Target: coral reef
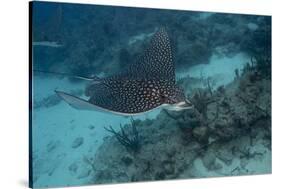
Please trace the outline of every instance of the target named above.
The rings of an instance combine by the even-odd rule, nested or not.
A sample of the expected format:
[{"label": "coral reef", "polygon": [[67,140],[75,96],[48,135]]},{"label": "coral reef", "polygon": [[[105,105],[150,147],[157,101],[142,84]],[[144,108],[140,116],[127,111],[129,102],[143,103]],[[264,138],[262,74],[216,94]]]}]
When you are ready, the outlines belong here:
[{"label": "coral reef", "polygon": [[141,146],[140,141],[140,137],[138,131],[136,127],[136,122],[131,117],[131,124],[125,128],[128,130],[130,126],[132,130],[132,132],[131,133],[127,134],[121,124],[120,127],[120,132],[116,132],[112,127],[113,126],[109,126],[109,128],[106,128],[105,126],[105,130],[106,130],[114,135],[121,145],[122,145],[129,151],[136,153],[139,151]]},{"label": "coral reef", "polygon": [[[213,176],[242,175],[271,172],[271,165],[269,160],[271,156],[271,102],[270,93],[271,95],[270,80],[266,77],[260,77],[253,81],[250,76],[256,72],[248,71],[243,73],[229,85],[225,87],[220,87],[212,92],[207,88],[199,90],[193,97],[193,102],[196,108],[192,110],[187,110],[179,112],[162,111],[155,120],[137,121],[138,132],[141,133],[141,137],[142,146],[136,154],[129,151],[124,151],[117,141],[115,137],[107,138],[99,149],[94,160],[95,169],[92,173],[92,179],[91,183],[113,183],[135,181],[156,180]],[[253,162],[264,162],[266,169],[254,171],[252,167],[255,166]],[[121,133],[125,132],[124,130],[130,129],[130,124],[122,128]]]}]

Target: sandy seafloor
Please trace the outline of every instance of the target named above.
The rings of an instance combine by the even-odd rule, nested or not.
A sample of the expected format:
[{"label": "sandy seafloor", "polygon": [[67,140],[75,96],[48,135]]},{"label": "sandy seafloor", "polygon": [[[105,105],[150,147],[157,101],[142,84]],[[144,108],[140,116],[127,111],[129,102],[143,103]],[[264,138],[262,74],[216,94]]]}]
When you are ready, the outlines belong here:
[{"label": "sandy seafloor", "polygon": [[[33,179],[35,187],[78,185],[82,185],[89,182],[90,176],[93,170],[83,161],[83,157],[89,154],[93,155],[102,143],[105,137],[112,136],[109,132],[105,131],[104,127],[111,125],[114,129],[118,130],[120,124],[129,123],[131,118],[107,113],[90,111],[81,111],[74,109],[61,100],[59,103],[49,107],[42,107],[34,109],[33,113],[32,128],[32,136],[33,144],[32,148],[33,158]],[[250,59],[242,53],[238,53],[232,57],[224,57],[212,56],[209,64],[194,66],[187,70],[178,71],[177,77],[183,77],[188,75],[199,78],[203,73],[205,77],[213,76],[218,79],[216,86],[222,85],[226,85],[234,79],[235,75],[234,70],[243,68],[244,64]],[[65,78],[34,76],[33,96],[38,102],[49,96],[54,95],[54,90],[56,89],[68,92],[75,90],[84,90],[84,83],[71,83]],[[268,164],[271,164],[271,152],[262,159],[253,159],[247,167],[256,172],[270,172]],[[211,171],[207,171],[200,159],[195,160],[196,169],[194,171],[203,177],[210,176],[219,176],[219,174]],[[159,114],[160,109],[138,116],[134,116],[134,119],[144,119],[148,118],[153,119]],[[223,170],[233,170],[241,160],[237,159],[230,165],[223,167]],[[263,151],[267,150],[261,145],[257,145],[258,148],[264,148]],[[75,146],[75,139],[79,144]]]}]

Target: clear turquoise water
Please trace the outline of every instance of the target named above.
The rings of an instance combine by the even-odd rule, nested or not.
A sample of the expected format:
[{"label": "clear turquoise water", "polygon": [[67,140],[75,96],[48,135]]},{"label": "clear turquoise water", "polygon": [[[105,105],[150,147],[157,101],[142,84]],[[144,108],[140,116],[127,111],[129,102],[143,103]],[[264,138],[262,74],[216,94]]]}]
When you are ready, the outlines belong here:
[{"label": "clear turquoise water", "polygon": [[[206,13],[182,11],[124,8],[87,5],[65,4],[34,2],[33,7],[33,79],[32,83],[34,108],[32,118],[32,162],[34,187],[48,187],[82,185],[91,182],[93,173],[88,164],[84,162],[83,157],[90,153],[92,157],[107,136],[112,136],[103,129],[110,125],[118,130],[120,124],[130,123],[130,118],[108,113],[85,111],[80,111],[72,108],[56,96],[54,90],[61,90],[84,97],[83,92],[87,82],[54,74],[37,73],[37,70],[88,76],[92,74],[106,76],[118,72],[135,60],[135,56],[140,53],[152,34],[161,26],[165,25],[170,31],[171,37],[175,44],[175,56],[180,55],[176,59],[176,74],[178,79],[187,76],[198,78],[209,77],[215,79],[214,88],[231,83],[235,77],[235,69],[242,70],[246,63],[250,62],[250,58],[255,51],[250,49],[253,40],[257,46],[268,46],[268,35],[265,41],[263,35],[257,28],[266,28],[266,18],[262,16],[235,15]],[[138,116],[134,119],[155,119],[161,110],[156,110]],[[211,32],[206,24],[217,27]],[[192,50],[188,47],[192,44],[197,44]],[[222,26],[225,33],[217,31]],[[233,33],[233,27],[239,32]],[[202,41],[199,36],[206,36]],[[260,169],[269,169],[266,166]],[[78,143],[78,147],[72,147]],[[189,56],[190,52],[194,53]]]}]

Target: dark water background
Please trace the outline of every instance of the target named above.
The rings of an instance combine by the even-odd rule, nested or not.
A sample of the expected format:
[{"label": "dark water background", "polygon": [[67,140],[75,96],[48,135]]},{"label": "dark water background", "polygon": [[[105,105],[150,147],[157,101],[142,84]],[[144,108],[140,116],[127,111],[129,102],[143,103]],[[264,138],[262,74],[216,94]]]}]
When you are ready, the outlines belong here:
[{"label": "dark water background", "polygon": [[245,15],[206,13],[187,11],[165,10],[103,6],[92,6],[75,4],[49,3],[34,2],[33,30],[33,41],[55,41],[64,45],[63,48],[55,49],[35,49],[35,63],[40,57],[40,64],[35,64],[38,68],[50,70],[59,69],[72,73],[85,74],[89,74],[102,72],[111,73],[121,69],[125,65],[130,64],[135,58],[147,41],[148,40],[139,40],[132,46],[128,46],[128,42],[132,37],[143,34],[153,33],[158,27],[166,27],[173,41],[176,61],[175,62],[178,69],[189,67],[196,64],[207,63],[216,47],[224,47],[227,54],[233,54],[239,51],[245,52],[251,56],[263,52],[271,53],[271,18],[266,16]]}]

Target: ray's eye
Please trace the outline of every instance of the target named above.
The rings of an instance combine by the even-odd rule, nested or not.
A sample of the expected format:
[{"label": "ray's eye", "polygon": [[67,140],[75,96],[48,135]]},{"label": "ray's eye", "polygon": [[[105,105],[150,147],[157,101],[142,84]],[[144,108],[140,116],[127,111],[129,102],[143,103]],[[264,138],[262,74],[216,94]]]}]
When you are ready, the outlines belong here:
[{"label": "ray's eye", "polygon": [[163,103],[167,102],[167,96],[163,94],[161,94],[160,97],[160,101]]}]

